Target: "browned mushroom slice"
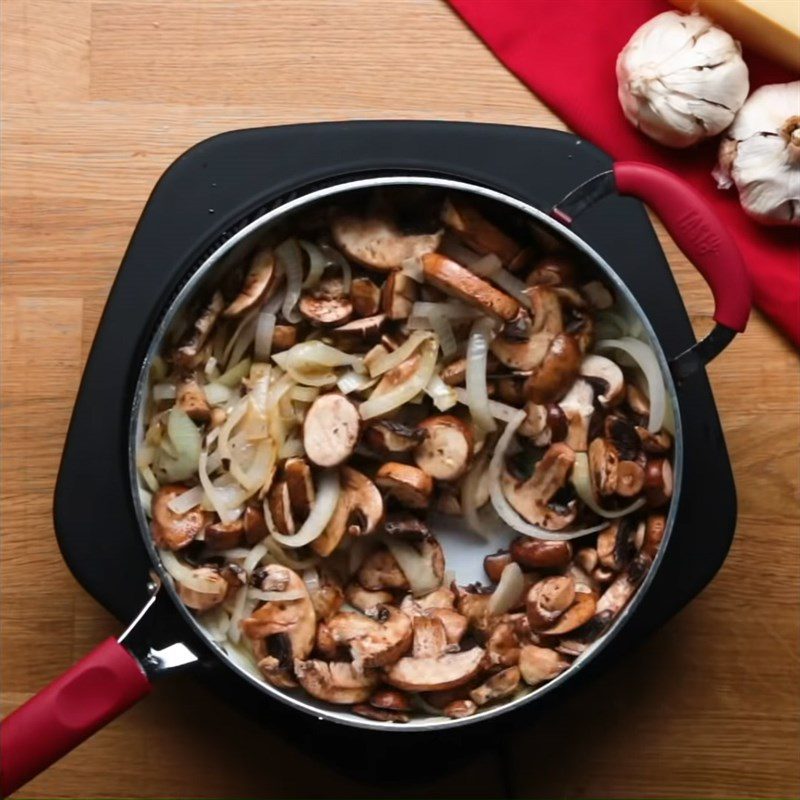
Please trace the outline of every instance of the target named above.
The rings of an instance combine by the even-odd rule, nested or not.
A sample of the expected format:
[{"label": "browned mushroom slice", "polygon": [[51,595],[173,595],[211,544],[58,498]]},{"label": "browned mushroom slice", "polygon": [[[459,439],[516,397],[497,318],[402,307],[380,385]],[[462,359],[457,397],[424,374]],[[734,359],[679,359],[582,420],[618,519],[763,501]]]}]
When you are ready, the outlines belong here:
[{"label": "browned mushroom slice", "polygon": [[595,613],[599,615],[608,612],[612,617],[616,617],[631,598],[646,574],[652,562],[650,556],[641,551],[630,563],[624,572],[618,575],[597,601]]},{"label": "browned mushroom slice", "polygon": [[519,658],[521,645],[517,627],[513,622],[506,621],[495,625],[485,643],[486,655],[485,659],[488,666],[493,667],[499,666],[506,667],[517,665]]},{"label": "browned mushroom slice", "polygon": [[190,587],[176,580],[175,584],[178,595],[186,606],[196,611],[203,612],[221,604],[225,599],[229,590],[229,584],[215,568],[201,566],[192,570],[192,577],[195,582]]},{"label": "browned mushroom slice", "polygon": [[306,454],[313,463],[322,467],[332,467],[340,464],[352,454],[357,444],[360,426],[360,419],[357,407],[344,395],[337,393],[327,393],[316,398],[306,413],[303,424],[303,442]]},{"label": "browned mushroom slice", "polygon": [[570,541],[552,541],[532,538],[527,536],[518,536],[511,542],[509,558],[525,569],[552,569],[557,570],[566,567],[572,558],[573,550]]},{"label": "browned mushroom slice", "polygon": [[[484,571],[493,583],[499,582],[502,573],[506,566],[514,560],[521,564],[523,563],[516,559],[512,559],[511,553],[507,550],[500,549],[496,553],[485,556],[483,561]],[[531,541],[526,537],[519,537],[519,538]]]},{"label": "browned mushroom slice", "polygon": [[414,451],[414,460],[419,468],[436,480],[453,481],[463,475],[470,463],[473,453],[473,435],[471,427],[459,418],[451,415],[439,415],[423,420],[417,428],[425,433],[423,440]]},{"label": "browned mushroom slice", "polygon": [[183,410],[194,422],[208,422],[211,415],[211,409],[206,398],[205,393],[194,375],[188,374],[177,383],[175,406]]},{"label": "browned mushroom slice", "polygon": [[195,366],[199,355],[224,307],[224,299],[220,291],[216,291],[209,303],[202,311],[196,320],[192,328],[188,333],[174,354],[173,359],[177,365],[190,368]]},{"label": "browned mushroom slice", "polygon": [[357,317],[370,317],[375,315],[380,311],[381,290],[373,281],[366,277],[360,277],[352,279],[351,286],[350,296],[353,305],[354,313]]},{"label": "browned mushroom slice", "polygon": [[566,435],[564,439],[567,445],[577,452],[586,452],[588,448],[589,427],[594,411],[594,400],[595,392],[592,385],[586,380],[577,379],[564,397],[557,406],[548,405],[548,409],[553,408],[560,409],[567,426]]},{"label": "browned mushroom slice", "polygon": [[252,546],[260,542],[268,535],[268,531],[263,511],[260,506],[250,505],[246,507],[243,518],[245,541],[248,546]]},{"label": "browned mushroom slice", "polygon": [[312,549],[319,555],[325,557],[334,551],[346,534],[353,536],[363,536],[373,533],[382,521],[384,512],[383,498],[374,483],[359,471],[345,465],[340,472],[340,494],[332,516],[321,535],[311,543]]},{"label": "browned mushroom slice", "polygon": [[314,324],[326,327],[340,325],[346,322],[353,313],[353,307],[349,297],[345,294],[342,280],[338,277],[326,277],[312,290],[308,290],[303,292],[299,301],[298,308],[303,317]]},{"label": "browned mushroom slice", "polygon": [[536,263],[529,274],[526,282],[530,285],[558,286],[570,284],[574,280],[575,270],[574,262],[569,256],[559,253],[554,253],[546,256]]},{"label": "browned mushroom slice", "polygon": [[536,285],[529,288],[524,292],[530,297],[531,302],[532,320],[531,333],[548,333],[554,336],[564,331],[564,322],[562,308],[558,294],[552,288],[541,285]]},{"label": "browned mushroom slice", "polygon": [[318,660],[295,660],[294,665],[295,673],[300,684],[309,694],[318,699],[335,704],[354,704],[366,701],[379,681],[378,675],[373,672],[359,672],[353,663],[339,662],[328,663]]},{"label": "browned mushroom slice", "polygon": [[211,515],[202,510],[199,506],[182,514],[178,514],[170,510],[169,503],[174,499],[187,491],[188,487],[178,484],[169,484],[161,487],[153,496],[151,506],[152,520],[151,527],[154,540],[159,547],[166,547],[172,550],[178,550],[191,543],[205,527],[211,519]]},{"label": "browned mushroom slice", "polygon": [[555,624],[538,632],[543,636],[559,636],[575,630],[590,621],[596,612],[597,602],[594,594],[583,592],[575,592],[574,601],[570,607],[560,615]]},{"label": "browned mushroom slice", "polygon": [[645,472],[645,492],[649,506],[657,508],[667,504],[672,496],[674,488],[672,466],[667,458],[648,460]]},{"label": "browned mushroom slice", "polygon": [[404,712],[387,709],[376,708],[370,704],[359,703],[353,706],[352,711],[357,715],[380,722],[390,722],[400,724],[410,722],[410,716]]},{"label": "browned mushroom slice", "polygon": [[500,621],[500,617],[489,613],[488,607],[492,592],[491,588],[478,585],[472,585],[467,587],[457,586],[456,608],[458,612],[467,618],[471,631],[483,640],[490,634],[496,624]]},{"label": "browned mushroom slice", "polygon": [[512,338],[502,334],[495,337],[490,346],[492,354],[503,364],[510,369],[522,372],[529,372],[543,362],[554,336],[546,331],[532,334],[522,339]]},{"label": "browned mushroom slice", "polygon": [[260,587],[268,591],[288,591],[300,596],[295,600],[269,600],[252,612],[251,616],[241,622],[242,631],[253,642],[256,655],[260,658],[275,654],[270,651],[271,641],[275,636],[280,647],[280,661],[283,666],[288,666],[294,658],[306,658],[313,649],[316,633],[316,615],[304,581],[290,569],[277,564],[270,564],[261,571]]},{"label": "browned mushroom slice", "polygon": [[626,497],[632,497],[640,493],[644,486],[645,478],[645,472],[643,467],[636,461],[622,460],[618,462],[617,471],[617,481],[616,492],[619,496]]},{"label": "browned mushroom slice", "polygon": [[637,415],[641,417],[648,417],[650,413],[650,405],[647,397],[634,383],[627,383],[626,388],[626,401],[630,409]]},{"label": "browned mushroom slice", "polygon": [[631,523],[630,518],[624,518],[620,520],[615,520],[610,523],[609,527],[598,533],[596,551],[599,563],[603,566],[615,572],[621,570],[630,559],[634,551],[634,538],[636,526]]},{"label": "browned mushroom slice", "polygon": [[448,294],[482,310],[491,316],[502,321],[510,321],[516,318],[520,311],[520,305],[515,299],[501,291],[456,262],[438,253],[431,253],[423,257],[423,268],[426,281]]},{"label": "browned mushroom slice", "polygon": [[344,592],[338,579],[331,570],[323,566],[316,568],[317,581],[306,585],[318,619],[327,620],[338,612],[345,600]]},{"label": "browned mushroom slice", "polygon": [[284,467],[284,474],[291,508],[293,516],[300,521],[306,518],[315,500],[315,491],[311,469],[305,459],[298,457],[291,457],[286,460]]},{"label": "browned mushroom slice", "polygon": [[653,455],[666,455],[672,448],[673,442],[672,437],[667,431],[663,430],[657,433],[651,433],[645,428],[640,426],[636,426],[635,431],[641,443],[642,449],[647,453]]},{"label": "browned mushroom slice", "polygon": [[640,551],[652,559],[654,559],[664,535],[666,524],[666,519],[664,515],[658,514],[654,514],[647,517],[643,543]]},{"label": "browned mushroom slice", "polygon": [[298,684],[293,675],[290,667],[283,664],[279,658],[274,656],[267,656],[258,661],[257,666],[267,682],[278,688],[287,689],[297,688]]},{"label": "browned mushroom slice", "polygon": [[409,512],[394,512],[387,515],[383,527],[384,533],[391,537],[398,537],[416,541],[420,541],[430,536],[430,530],[425,522]]},{"label": "browned mushroom slice", "polygon": [[523,680],[530,686],[537,686],[554,678],[569,667],[569,662],[560,654],[554,650],[533,645],[526,645],[521,649],[519,661],[519,669]]},{"label": "browned mushroom slice", "polygon": [[445,653],[447,649],[447,640],[445,626],[438,618],[418,615],[413,618],[413,642],[412,657],[416,659],[428,658],[433,659],[437,658]]},{"label": "browned mushroom slice", "polygon": [[385,314],[379,314],[354,320],[329,330],[329,335],[336,345],[349,351],[359,349],[365,344],[374,344],[379,341],[387,318]]},{"label": "browned mushroom slice", "polygon": [[382,688],[374,692],[369,699],[369,704],[376,708],[402,712],[412,710],[412,705],[408,695],[398,690],[386,688]]},{"label": "browned mushroom slice", "polygon": [[451,588],[446,586],[442,586],[426,594],[414,599],[415,603],[423,610],[442,608],[454,609],[455,605],[455,597]]},{"label": "browned mushroom slice", "polygon": [[268,249],[255,253],[240,293],[224,311],[222,316],[229,317],[234,317],[251,308],[269,291],[276,277],[275,261],[273,251]]},{"label": "browned mushroom slice", "polygon": [[541,526],[549,530],[561,530],[575,520],[577,510],[574,504],[554,507],[549,504],[558,491],[565,485],[575,460],[575,453],[561,442],[550,446],[541,460],[537,463],[532,476],[527,481],[519,481],[504,470],[502,477],[502,483],[504,494],[514,509],[530,523]]},{"label": "browned mushroom slice", "polygon": [[469,624],[466,618],[453,609],[441,607],[436,607],[423,612],[427,615],[438,620],[444,627],[446,639],[448,645],[458,645],[466,634]]},{"label": "browned mushroom slice", "polygon": [[421,357],[419,353],[414,353],[413,355],[385,373],[370,395],[371,399],[379,397],[405,382],[417,371]]},{"label": "browned mushroom slice", "polygon": [[478,211],[460,198],[445,200],[442,210],[441,219],[448,228],[458,234],[462,240],[480,254],[492,253],[498,257],[505,266],[511,264],[521,251],[520,245],[489,221]]},{"label": "browned mushroom slice", "polygon": [[380,547],[372,552],[365,558],[356,575],[358,583],[368,591],[393,590],[405,590],[409,588],[408,579],[391,553],[386,547]]},{"label": "browned mushroom slice", "polygon": [[517,692],[520,682],[520,670],[515,666],[511,666],[493,675],[483,684],[470,692],[470,697],[479,707],[511,696]]},{"label": "browned mushroom slice", "polygon": [[469,650],[452,654],[446,653],[435,658],[424,658],[404,657],[387,670],[385,677],[386,682],[398,688],[410,691],[437,691],[455,688],[468,682],[480,672],[484,651],[479,647],[474,647]]},{"label": "browned mushroom slice", "polygon": [[557,576],[544,579],[533,585],[529,590],[526,601],[526,610],[529,623],[532,630],[539,631],[550,628],[570,607],[576,599],[575,582],[571,577],[563,576]]},{"label": "browned mushroom slice", "polygon": [[269,511],[276,528],[282,534],[286,536],[292,536],[296,531],[296,526],[292,512],[287,482],[284,480],[274,482],[269,492],[267,498]]},{"label": "browned mushroom slice", "polygon": [[601,282],[597,280],[593,280],[583,284],[580,288],[581,293],[591,307],[597,310],[605,310],[610,308],[614,303],[614,297],[608,288]]},{"label": "browned mushroom slice", "polygon": [[602,438],[596,438],[590,443],[588,451],[588,460],[592,489],[596,496],[608,496],[613,494],[617,491],[619,454],[613,444]]},{"label": "browned mushroom slice", "polygon": [[298,331],[297,326],[288,324],[276,324],[274,328],[271,351],[275,353],[287,350],[297,344],[298,338]]},{"label": "browned mushroom slice", "polygon": [[387,278],[383,286],[381,298],[381,309],[389,320],[396,320],[407,319],[411,314],[412,308],[419,295],[419,285],[405,273],[396,271],[391,273]]},{"label": "browned mushroom slice", "polygon": [[477,711],[477,706],[473,701],[465,699],[458,699],[450,702],[442,708],[442,713],[446,716],[453,719],[460,719],[474,715]]},{"label": "browned mushroom slice", "polygon": [[242,519],[228,523],[216,522],[208,525],[205,529],[204,536],[205,545],[211,550],[220,551],[226,550],[237,547],[240,544],[244,534],[244,525]]},{"label": "browned mushroom slice", "polygon": [[430,475],[415,467],[397,462],[387,462],[381,466],[376,474],[375,482],[386,494],[394,497],[403,505],[409,508],[426,508],[431,498],[433,491],[433,481]]},{"label": "browned mushroom slice", "polygon": [[369,616],[358,612],[341,612],[332,617],[326,625],[335,643],[349,647],[353,662],[359,668],[382,666],[393,663],[406,653],[412,646],[412,623],[406,615],[394,607],[380,605],[371,610]]},{"label": "browned mushroom slice", "polygon": [[383,271],[399,269],[405,260],[418,257],[437,249],[441,240],[441,232],[417,234],[405,234],[399,230],[393,220],[381,215],[367,216],[358,216],[351,214],[341,214],[334,219],[331,226],[331,233],[336,244],[348,258],[372,269]]},{"label": "browned mushroom slice", "polygon": [[363,441],[367,446],[381,454],[409,453],[422,442],[427,434],[424,430],[391,420],[375,420],[368,423],[363,434]]},{"label": "browned mushroom slice", "polygon": [[442,369],[440,376],[445,383],[451,386],[459,386],[464,385],[466,377],[466,358],[462,357],[458,358]]},{"label": "browned mushroom slice", "polygon": [[348,603],[359,610],[364,612],[379,605],[391,604],[395,598],[390,591],[380,590],[373,591],[363,588],[357,581],[353,581],[345,587],[345,597]]},{"label": "browned mushroom slice", "polygon": [[566,332],[554,337],[541,363],[534,368],[525,385],[525,392],[528,398],[535,403],[543,403],[556,402],[564,396],[578,374],[582,357],[580,348],[575,338]]}]

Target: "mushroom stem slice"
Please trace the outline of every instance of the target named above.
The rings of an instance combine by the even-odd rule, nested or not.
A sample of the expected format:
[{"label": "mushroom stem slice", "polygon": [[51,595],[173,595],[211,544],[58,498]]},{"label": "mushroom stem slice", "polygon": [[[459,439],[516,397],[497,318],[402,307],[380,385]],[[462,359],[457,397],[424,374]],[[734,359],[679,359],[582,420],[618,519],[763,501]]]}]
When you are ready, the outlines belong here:
[{"label": "mushroom stem slice", "polygon": [[382,666],[393,663],[407,652],[412,644],[412,624],[408,617],[397,609],[390,606],[378,606],[370,611],[370,616],[356,612],[341,612],[332,617],[326,624],[336,644],[346,645],[350,648],[354,664],[360,668]]},{"label": "mushroom stem slice", "polygon": [[333,392],[318,396],[306,413],[303,424],[303,444],[308,458],[315,464],[322,467],[334,467],[345,461],[354,451],[358,440],[360,425],[360,419],[357,407],[344,395]]},{"label": "mushroom stem slice", "polygon": [[386,494],[394,497],[404,506],[414,509],[423,509],[428,506],[433,492],[434,484],[431,476],[419,468],[396,462],[387,462],[381,466],[376,474],[375,482]]},{"label": "mushroom stem slice", "polygon": [[366,701],[380,681],[376,672],[359,672],[353,663],[339,662],[328,663],[318,660],[305,661],[296,659],[294,663],[295,674],[302,687],[315,698],[335,704],[354,704]]},{"label": "mushroom stem slice", "polygon": [[554,650],[533,645],[526,645],[520,650],[519,668],[522,678],[529,686],[535,686],[555,678],[569,666],[569,662]]},{"label": "mushroom stem slice", "polygon": [[425,658],[437,658],[445,653],[447,646],[447,639],[444,625],[438,618],[419,615],[414,617],[413,624],[413,644],[412,657],[416,659]]},{"label": "mushroom stem slice", "polygon": [[511,666],[493,675],[483,684],[470,692],[470,697],[479,707],[511,696],[518,690],[521,676],[520,671],[517,666]]},{"label": "mushroom stem slice", "polygon": [[468,682],[480,672],[484,651],[480,646],[466,651],[443,655],[437,658],[421,658],[403,657],[386,672],[385,679],[390,685],[409,691],[436,691],[454,688]]},{"label": "mushroom stem slice", "polygon": [[198,507],[182,514],[175,513],[169,507],[169,503],[175,498],[187,491],[189,487],[179,484],[167,484],[159,488],[153,497],[151,505],[152,520],[151,527],[155,543],[161,547],[166,547],[173,551],[178,550],[186,546],[194,540],[206,526],[211,518],[209,514]]},{"label": "mushroom stem slice", "polygon": [[453,481],[462,476],[469,466],[474,449],[472,428],[460,419],[451,415],[438,415],[422,421],[417,428],[425,433],[423,440],[414,451],[414,460],[419,468],[436,480]]}]

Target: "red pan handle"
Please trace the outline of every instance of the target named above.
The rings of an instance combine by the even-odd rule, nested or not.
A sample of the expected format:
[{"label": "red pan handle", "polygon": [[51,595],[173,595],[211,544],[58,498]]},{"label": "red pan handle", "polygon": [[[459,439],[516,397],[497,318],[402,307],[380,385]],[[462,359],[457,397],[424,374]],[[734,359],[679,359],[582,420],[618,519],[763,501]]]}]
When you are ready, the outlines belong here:
[{"label": "red pan handle", "polygon": [[715,301],[714,319],[718,323],[738,332],[744,331],[751,308],[751,287],[747,271],[737,246],[722,222],[694,188],[667,170],[649,164],[637,162],[617,162],[613,169],[618,194],[637,197],[655,211],[676,243],[703,276],[710,287]]},{"label": "red pan handle", "polygon": [[150,692],[151,684],[139,662],[114,638],[109,638],[44,689],[7,717],[0,726],[0,790],[3,797],[10,794],[78,745]]}]

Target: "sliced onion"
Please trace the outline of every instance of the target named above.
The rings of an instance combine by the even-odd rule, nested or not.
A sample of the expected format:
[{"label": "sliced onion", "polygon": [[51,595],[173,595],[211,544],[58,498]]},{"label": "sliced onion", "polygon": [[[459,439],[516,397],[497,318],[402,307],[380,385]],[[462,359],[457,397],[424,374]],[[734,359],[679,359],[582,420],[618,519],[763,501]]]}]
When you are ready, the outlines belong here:
[{"label": "sliced onion", "polygon": [[488,405],[489,401],[486,378],[489,343],[492,332],[492,321],[484,317],[474,323],[470,332],[467,350],[466,379],[466,388],[467,402],[473,422],[485,431],[492,431],[497,428]]},{"label": "sliced onion", "polygon": [[599,505],[592,489],[587,452],[577,452],[572,472],[571,480],[577,494],[584,504],[597,514],[607,519],[615,519],[631,513],[645,504],[645,498],[638,499],[623,509],[608,510]]},{"label": "sliced onion", "polygon": [[458,403],[458,399],[453,388],[444,382],[438,374],[433,374],[425,389],[425,393],[432,399],[434,404],[438,410],[443,412],[448,410]]},{"label": "sliced onion", "polygon": [[320,248],[325,257],[329,259],[330,263],[340,267],[342,271],[343,293],[348,294],[351,288],[352,272],[350,265],[346,258],[337,250],[326,244],[322,244]]},{"label": "sliced onion", "polygon": [[169,456],[159,459],[159,465],[164,471],[170,481],[178,481],[185,480],[193,476],[197,468],[197,464],[202,444],[202,434],[185,412],[177,407],[173,407],[169,413],[167,423],[167,432],[169,440],[175,449],[176,457],[171,459]]},{"label": "sliced onion", "polygon": [[616,349],[627,353],[637,364],[642,371],[647,382],[647,389],[650,405],[650,413],[648,425],[648,430],[652,433],[657,433],[662,427],[665,415],[666,401],[666,391],[660,367],[654,352],[649,346],[639,340],[628,337],[617,339],[607,339],[598,341],[595,349],[599,350]]},{"label": "sliced onion", "polygon": [[250,358],[246,358],[235,364],[219,377],[216,382],[230,388],[236,388],[241,382],[249,373],[252,362]]},{"label": "sliced onion", "polygon": [[304,447],[301,441],[296,438],[286,439],[279,451],[279,458],[283,459],[300,456],[304,455]]},{"label": "sliced onion", "polygon": [[254,355],[257,360],[262,361],[267,361],[270,357],[274,332],[277,319],[276,315],[265,311],[261,311],[257,318],[254,340]]},{"label": "sliced onion", "polygon": [[208,452],[204,451],[200,454],[197,471],[205,493],[205,497],[219,515],[222,522],[227,523],[235,521],[239,517],[241,512],[238,507],[247,499],[246,491],[239,489],[228,492],[222,490],[211,481],[207,469]]},{"label": "sliced onion", "polygon": [[138,468],[142,468],[151,465],[156,456],[156,448],[150,444],[142,443],[137,447],[136,458],[136,464]]},{"label": "sliced onion", "polygon": [[524,306],[530,309],[532,306],[531,297],[525,292],[526,284],[510,272],[501,268],[491,276],[491,281],[507,293],[513,297]]},{"label": "sliced onion", "polygon": [[212,354],[207,360],[203,370],[205,375],[209,380],[213,380],[218,373],[218,362],[216,358]]},{"label": "sliced onion", "polygon": [[[493,400],[488,400],[488,407],[491,414],[494,418],[507,423],[511,421],[520,410],[513,406]],[[463,387],[452,387],[460,404],[469,405],[467,390]]]},{"label": "sliced onion", "polygon": [[515,433],[526,417],[525,411],[520,410],[514,419],[509,423],[498,441],[489,466],[490,494],[491,502],[500,518],[517,532],[535,538],[552,541],[563,541],[578,538],[607,527],[607,523],[603,523],[581,530],[566,532],[553,532],[532,524],[523,519],[510,504],[506,498],[500,481],[504,458]]},{"label": "sliced onion", "polygon": [[312,568],[302,571],[302,577],[309,595],[313,595],[320,590],[319,571],[315,568]]},{"label": "sliced onion", "polygon": [[217,449],[221,457],[228,460],[232,459],[232,455],[230,447],[230,438],[234,428],[241,422],[248,410],[249,402],[248,397],[243,397],[237,402],[229,412],[225,421],[219,429],[219,433],[217,439]]},{"label": "sliced onion", "polygon": [[270,536],[266,541],[270,554],[276,562],[297,572],[310,568],[316,565],[318,561],[318,557],[314,556],[304,559],[297,559],[288,553]]},{"label": "sliced onion", "polygon": [[204,614],[202,618],[205,629],[214,641],[219,643],[224,642],[227,638],[227,633],[230,626],[230,617],[222,606],[216,606]]},{"label": "sliced onion", "polygon": [[[245,560],[250,554],[252,552],[250,548],[239,547],[235,547],[226,550],[218,551],[213,551],[213,555],[221,556],[228,561]],[[207,555],[212,555],[212,553],[208,553]]]},{"label": "sliced onion", "polygon": [[476,258],[473,262],[468,265],[472,272],[480,277],[492,277],[498,273],[502,268],[502,262],[498,256],[493,253],[488,253],[480,257]]},{"label": "sliced onion", "polygon": [[409,358],[424,341],[432,338],[432,333],[425,331],[414,331],[402,345],[393,351],[378,355],[374,360],[371,360],[368,366],[370,376],[373,377],[380,375],[396,367]]},{"label": "sliced onion", "polygon": [[250,611],[253,606],[253,601],[249,601],[247,593],[248,586],[243,586],[237,590],[231,615],[230,625],[228,631],[228,638],[235,643],[239,643],[241,636],[241,628],[240,623],[245,616],[249,616]]},{"label": "sliced onion", "polygon": [[337,504],[340,492],[339,476],[336,470],[324,470],[320,474],[316,490],[315,501],[308,516],[298,531],[292,535],[285,535],[276,530],[272,531],[272,537],[280,544],[294,548],[305,546],[320,536],[329,522]]},{"label": "sliced onion", "polygon": [[197,485],[178,495],[168,502],[168,508],[174,513],[180,515],[184,514],[202,503],[204,496],[204,491],[202,485]]},{"label": "sliced onion", "polygon": [[517,563],[511,562],[503,570],[499,581],[489,600],[487,609],[489,614],[503,614],[520,603],[525,587],[525,581],[522,571]]},{"label": "sliced onion", "polygon": [[376,384],[379,379],[378,377],[372,378],[365,374],[358,373],[353,370],[348,370],[339,377],[337,381],[337,387],[342,394],[348,394],[354,392],[360,392]]},{"label": "sliced onion", "polygon": [[206,384],[204,390],[207,402],[211,405],[220,405],[229,401],[233,391],[228,387],[217,382]]},{"label": "sliced onion", "polygon": [[252,587],[247,589],[247,594],[249,599],[263,600],[268,602],[273,601],[289,602],[304,599],[307,595],[305,591],[298,590],[276,591],[263,591]]},{"label": "sliced onion", "polygon": [[[227,341],[224,349],[221,355],[220,362],[225,364],[227,368],[239,361],[251,342],[255,332],[255,321],[259,312],[257,308],[247,313],[240,321],[233,333]],[[232,357],[233,351],[239,341],[243,337],[248,337],[244,347],[239,350],[240,354],[238,358],[234,359]]]},{"label": "sliced onion", "polygon": [[177,393],[176,385],[172,383],[159,383],[152,386],[152,394],[154,402],[160,402],[166,400],[175,400]]},{"label": "sliced onion", "polygon": [[143,510],[148,519],[152,519],[152,504],[153,494],[140,486],[138,488],[139,500]]},{"label": "sliced onion", "polygon": [[172,578],[186,588],[202,593],[211,594],[216,594],[219,589],[219,582],[207,577],[195,575],[195,570],[181,562],[170,549],[159,550],[160,559],[164,568]]},{"label": "sliced onion", "polygon": [[282,313],[284,318],[293,324],[301,321],[301,316],[296,306],[301,294],[303,277],[302,255],[297,240],[290,238],[281,243],[275,250],[276,255],[285,270],[287,286],[282,305]]},{"label": "sliced onion", "polygon": [[406,542],[386,536],[385,543],[397,562],[408,581],[411,592],[414,596],[423,596],[438,588],[441,584],[441,578],[435,574],[431,560],[423,557],[414,547]]},{"label": "sliced onion", "polygon": [[425,389],[434,373],[438,349],[438,345],[436,341],[426,336],[421,347],[421,357],[415,372],[404,382],[375,398],[371,397],[360,405],[359,411],[361,418],[365,420],[385,414],[411,401],[421,392]]},{"label": "sliced onion", "polygon": [[298,386],[294,386],[289,393],[292,399],[301,402],[310,403],[314,401],[319,394],[319,390],[315,387]]},{"label": "sliced onion", "polygon": [[263,543],[259,543],[252,548],[246,557],[242,565],[247,574],[250,575],[260,563],[267,554],[268,550],[267,546]]},{"label": "sliced onion", "polygon": [[448,231],[443,237],[439,250],[443,254],[465,266],[470,267],[481,258],[480,254],[468,247],[452,232]]},{"label": "sliced onion", "polygon": [[139,468],[140,473],[146,485],[151,492],[157,492],[159,488],[159,484],[158,481],[149,465],[146,465]]},{"label": "sliced onion", "polygon": [[276,407],[287,393],[294,387],[295,383],[292,375],[287,373],[282,376],[270,386],[264,412],[269,413]]},{"label": "sliced onion", "polygon": [[461,302],[456,300],[450,300],[445,302],[436,302],[418,301],[413,304],[411,312],[411,317],[424,317],[429,319],[434,317],[443,315],[452,320],[468,320],[477,318],[483,315],[480,311]]},{"label": "sliced onion", "polygon": [[463,516],[469,528],[475,533],[485,540],[489,539],[484,521],[480,519],[478,512],[478,502],[480,498],[479,485],[486,469],[486,448],[484,448],[461,484],[460,503]]},{"label": "sliced onion", "polygon": [[432,327],[437,336],[443,355],[448,358],[456,354],[458,346],[452,327],[446,316],[442,315],[434,315],[431,319]]},{"label": "sliced onion", "polygon": [[417,283],[425,283],[422,261],[420,257],[412,257],[405,260],[401,263],[401,268],[402,272]]},{"label": "sliced onion", "polygon": [[[252,676],[263,681],[263,675],[258,669],[255,662],[255,658],[240,645],[238,644],[241,634],[239,627],[233,625],[232,619],[228,632],[228,638],[231,643],[224,645],[224,649],[227,656],[235,665]],[[235,628],[236,632],[236,638],[234,643],[232,634]]]},{"label": "sliced onion", "polygon": [[317,340],[300,342],[287,351],[286,365],[299,371],[313,370],[322,367],[333,368],[331,367],[349,366],[358,371],[363,371],[363,357],[356,355],[350,354]]},{"label": "sliced onion", "polygon": [[315,244],[305,240],[299,240],[300,247],[305,251],[309,259],[309,271],[302,285],[302,288],[313,288],[318,284],[325,269],[331,262]]}]

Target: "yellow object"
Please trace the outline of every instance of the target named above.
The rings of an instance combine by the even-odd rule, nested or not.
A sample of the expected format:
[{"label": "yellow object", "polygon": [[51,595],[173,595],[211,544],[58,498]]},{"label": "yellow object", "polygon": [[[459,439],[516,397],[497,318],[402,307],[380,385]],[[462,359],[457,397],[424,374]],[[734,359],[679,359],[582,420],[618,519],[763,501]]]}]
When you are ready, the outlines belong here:
[{"label": "yellow object", "polygon": [[796,71],[800,71],[800,0],[669,0],[673,5],[686,12],[697,10],[714,20],[747,48],[766,56]]}]

